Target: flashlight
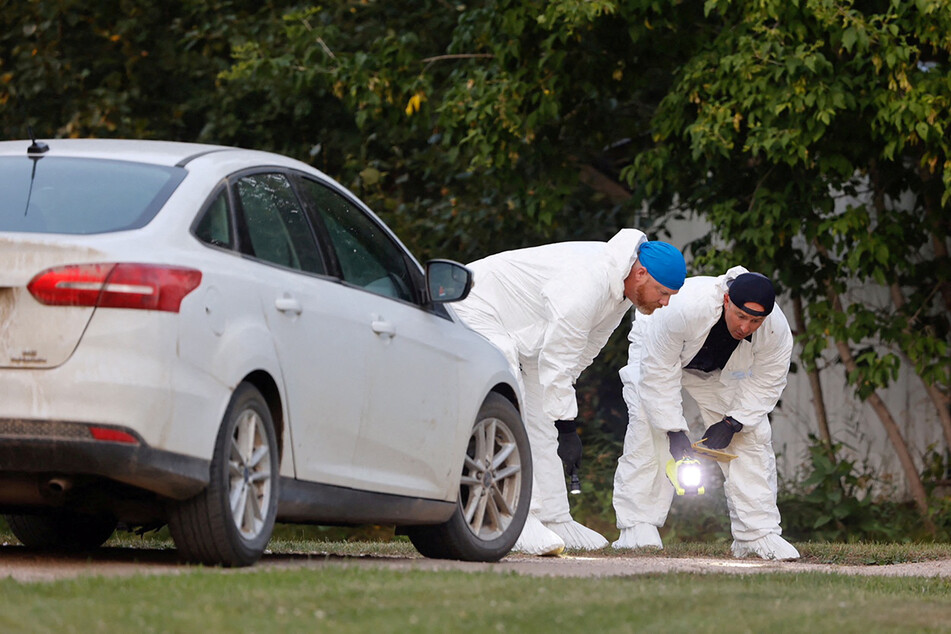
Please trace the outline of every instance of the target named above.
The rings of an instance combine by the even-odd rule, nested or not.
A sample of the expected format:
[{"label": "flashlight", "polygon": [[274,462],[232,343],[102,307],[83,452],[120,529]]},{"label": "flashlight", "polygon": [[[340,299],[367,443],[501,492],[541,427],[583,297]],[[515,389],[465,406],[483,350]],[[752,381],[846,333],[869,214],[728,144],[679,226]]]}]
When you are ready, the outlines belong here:
[{"label": "flashlight", "polygon": [[581,493],[581,486],[579,477],[576,473],[572,473],[570,479],[570,494],[577,495]]},{"label": "flashlight", "polygon": [[678,460],[670,459],[666,466],[666,475],[673,485],[678,496],[689,495],[703,495],[705,491],[702,480],[702,472],[700,464],[696,459],[690,458],[685,458]]}]

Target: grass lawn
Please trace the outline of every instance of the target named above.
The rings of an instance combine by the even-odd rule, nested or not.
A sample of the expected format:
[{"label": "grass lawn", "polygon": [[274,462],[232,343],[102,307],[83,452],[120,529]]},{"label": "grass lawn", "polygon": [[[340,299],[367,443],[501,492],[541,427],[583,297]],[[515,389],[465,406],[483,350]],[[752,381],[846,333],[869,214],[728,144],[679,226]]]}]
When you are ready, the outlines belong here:
[{"label": "grass lawn", "polygon": [[604,579],[536,578],[507,574],[416,571],[408,572],[358,568],[325,567],[314,569],[225,572],[197,568],[184,574],[122,578],[95,577],[49,583],[22,583],[0,580],[0,630],[39,632],[487,632],[914,632],[951,630],[951,583],[947,579],[852,577],[819,573],[735,576],[678,574]]},{"label": "grass lawn", "polygon": [[[125,577],[88,577],[52,582],[25,583],[0,579],[0,632],[371,632],[591,632],[829,632],[846,633],[951,631],[951,579],[856,577],[825,573],[732,575],[671,574],[589,579],[541,578],[491,572],[399,571],[359,567],[324,566],[316,568],[219,570],[192,566],[179,574]],[[944,544],[797,544],[807,560],[815,562],[875,564],[951,557],[951,546]],[[271,551],[414,556],[413,547],[401,540],[385,543],[331,543],[291,539],[273,541]],[[655,556],[726,556],[723,544],[676,544]],[[171,546],[167,540],[134,538],[112,539],[112,546],[162,548]]]}]

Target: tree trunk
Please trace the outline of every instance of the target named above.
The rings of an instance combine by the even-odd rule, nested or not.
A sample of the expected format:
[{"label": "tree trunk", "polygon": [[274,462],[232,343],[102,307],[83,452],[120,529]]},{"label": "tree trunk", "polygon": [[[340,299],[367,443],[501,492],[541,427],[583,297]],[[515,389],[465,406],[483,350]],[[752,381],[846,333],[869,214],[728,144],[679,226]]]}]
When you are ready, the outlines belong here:
[{"label": "tree trunk", "polygon": [[[929,508],[926,492],[910,451],[898,425],[890,413],[886,405],[877,392],[873,392],[866,400],[870,404],[885,428],[888,437],[900,461],[912,496],[921,515],[926,528],[933,536],[936,532],[936,527],[929,516]],[[857,366],[847,341],[836,338],[835,342],[837,350],[845,368],[850,373],[856,370]],[[843,312],[842,304],[839,296],[834,289],[831,282],[826,281],[826,288],[827,294],[834,310],[839,313]]]},{"label": "tree trunk", "polygon": [[[947,269],[949,254],[946,241],[951,225],[949,221],[947,211],[943,210],[930,184],[936,179],[940,182],[940,166],[936,175],[923,165],[919,166],[919,175],[923,183],[922,198],[926,213],[926,219],[931,232],[931,245],[934,251],[934,265],[936,270]],[[951,450],[951,397],[948,392],[933,384],[926,383],[922,377],[922,382],[928,395],[938,412],[947,449]],[[943,300],[945,310],[951,314],[951,282],[944,280],[938,282],[936,290]],[[897,284],[891,284],[891,296],[897,308],[901,309],[905,303],[904,294]]]},{"label": "tree trunk", "polygon": [[[829,426],[818,368],[814,367],[807,372],[812,393],[812,401],[814,406],[819,436],[825,446],[830,459],[835,461],[835,456],[832,446],[832,439]],[[802,333],[806,332],[805,320],[801,297],[797,296],[792,299],[797,332]]]},{"label": "tree trunk", "polygon": [[947,448],[951,449],[951,409],[949,409],[949,397],[934,385],[926,383],[922,378],[922,383],[929,397],[938,411],[941,422]]}]

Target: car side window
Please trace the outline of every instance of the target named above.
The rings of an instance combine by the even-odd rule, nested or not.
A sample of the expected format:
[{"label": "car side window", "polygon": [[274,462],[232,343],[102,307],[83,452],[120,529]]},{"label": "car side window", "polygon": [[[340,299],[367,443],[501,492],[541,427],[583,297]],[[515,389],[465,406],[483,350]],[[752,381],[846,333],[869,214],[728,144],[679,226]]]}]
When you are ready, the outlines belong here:
[{"label": "car side window", "polygon": [[198,239],[212,245],[225,248],[233,248],[233,237],[231,217],[226,193],[222,190],[207,208],[195,228],[195,234]]},{"label": "car side window", "polygon": [[415,303],[414,284],[408,261],[402,250],[371,217],[355,204],[331,189],[306,178],[302,183],[305,193],[324,223],[341,268],[343,280],[377,294]]},{"label": "car side window", "polygon": [[241,204],[250,244],[249,254],[262,260],[288,268],[314,273],[326,273],[312,230],[287,177],[282,174],[267,173],[244,176],[237,181],[235,191]]}]

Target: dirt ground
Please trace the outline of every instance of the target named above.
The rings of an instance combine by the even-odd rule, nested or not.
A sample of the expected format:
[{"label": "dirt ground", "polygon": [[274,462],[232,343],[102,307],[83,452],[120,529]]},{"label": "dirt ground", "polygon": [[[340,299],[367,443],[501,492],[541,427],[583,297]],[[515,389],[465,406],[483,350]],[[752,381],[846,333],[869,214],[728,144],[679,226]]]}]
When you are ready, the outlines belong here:
[{"label": "dirt ground", "polygon": [[[319,554],[267,554],[251,569],[221,570],[222,574],[233,574],[249,570],[311,568],[330,566],[370,566],[398,570],[444,570],[483,571],[529,575],[578,578],[593,577],[629,576],[651,573],[683,572],[717,574],[752,574],[768,572],[820,572],[858,575],[951,577],[951,560],[877,566],[833,565],[799,562],[770,562],[753,559],[672,558],[629,555],[615,557],[570,555],[557,557],[537,557],[510,555],[500,562],[490,564],[375,555],[344,556]],[[10,578],[22,582],[43,582],[86,576],[122,576],[184,573],[194,568],[179,563],[174,550],[151,550],[120,548],[103,548],[92,554],[74,555],[55,555],[32,553],[20,546],[5,544],[0,547],[0,578]]]}]

